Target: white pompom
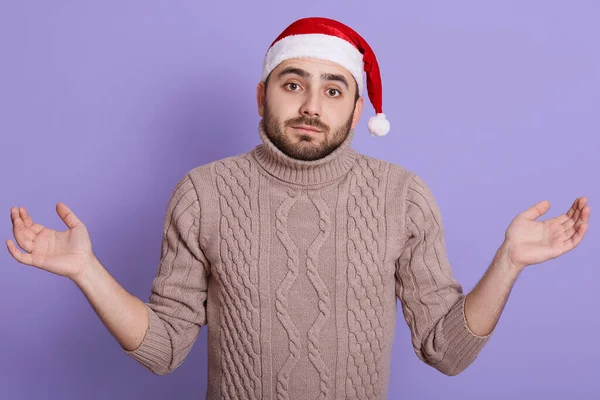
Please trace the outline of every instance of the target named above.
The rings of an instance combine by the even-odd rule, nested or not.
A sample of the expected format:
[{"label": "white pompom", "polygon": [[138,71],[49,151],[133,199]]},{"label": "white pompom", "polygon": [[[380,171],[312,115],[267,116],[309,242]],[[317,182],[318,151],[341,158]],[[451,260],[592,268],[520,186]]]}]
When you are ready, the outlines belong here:
[{"label": "white pompom", "polygon": [[390,124],[386,117],[384,113],[379,113],[375,116],[370,118],[368,122],[368,128],[370,132],[373,136],[384,136],[389,132],[390,128]]}]

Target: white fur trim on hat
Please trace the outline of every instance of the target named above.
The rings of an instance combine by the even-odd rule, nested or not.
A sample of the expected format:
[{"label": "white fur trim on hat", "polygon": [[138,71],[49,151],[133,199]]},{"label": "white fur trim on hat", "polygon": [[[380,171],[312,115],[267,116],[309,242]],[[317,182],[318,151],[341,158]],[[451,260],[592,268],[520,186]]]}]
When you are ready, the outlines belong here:
[{"label": "white fur trim on hat", "polygon": [[384,113],[379,113],[375,116],[370,118],[368,122],[368,128],[370,132],[373,136],[385,136],[390,130],[390,124],[386,117]]},{"label": "white fur trim on hat", "polygon": [[261,81],[265,82],[270,72],[274,69],[282,62],[288,59],[295,58],[313,58],[331,61],[336,63],[347,69],[353,76],[358,84],[358,92],[362,95],[364,85],[363,82],[364,64],[362,60],[363,56],[359,50],[346,40],[333,36],[322,34],[300,34],[285,37],[275,43],[268,51],[264,60]]}]

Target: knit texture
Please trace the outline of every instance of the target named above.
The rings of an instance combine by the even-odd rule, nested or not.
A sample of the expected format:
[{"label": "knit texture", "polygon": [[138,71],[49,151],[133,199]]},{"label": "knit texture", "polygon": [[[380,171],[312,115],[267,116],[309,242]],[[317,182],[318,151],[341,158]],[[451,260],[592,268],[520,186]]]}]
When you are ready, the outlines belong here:
[{"label": "knit texture", "polygon": [[147,306],[150,327],[138,349],[125,352],[157,375],[170,373],[184,361],[202,326],[208,325],[208,399],[386,399],[398,298],[418,358],[445,374],[455,375],[471,365],[491,335],[479,336],[470,331],[464,315],[464,293],[453,275],[446,253],[442,218],[432,192],[420,177],[405,168],[356,153],[350,145],[354,132],[330,155],[314,162],[290,159],[270,142],[260,121],[259,132],[262,143],[247,153],[213,162],[190,170],[175,186],[167,208],[160,261]]}]

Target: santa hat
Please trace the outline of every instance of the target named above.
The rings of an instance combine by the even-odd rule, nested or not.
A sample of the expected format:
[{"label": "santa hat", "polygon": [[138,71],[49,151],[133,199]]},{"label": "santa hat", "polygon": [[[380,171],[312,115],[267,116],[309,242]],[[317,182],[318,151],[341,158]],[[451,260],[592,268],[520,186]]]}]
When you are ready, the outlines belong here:
[{"label": "santa hat", "polygon": [[370,118],[368,122],[368,128],[372,135],[379,136],[385,135],[389,132],[390,124],[382,110],[382,87],[379,67],[374,53],[366,41],[354,30],[340,22],[330,19],[318,17],[310,17],[295,21],[282,32],[271,45],[264,58],[261,81],[265,82],[270,73],[283,61],[293,58],[313,58],[331,61],[336,63],[347,69],[354,77],[358,85],[359,94],[363,93],[363,72],[366,72],[368,96],[376,112],[376,116]]}]

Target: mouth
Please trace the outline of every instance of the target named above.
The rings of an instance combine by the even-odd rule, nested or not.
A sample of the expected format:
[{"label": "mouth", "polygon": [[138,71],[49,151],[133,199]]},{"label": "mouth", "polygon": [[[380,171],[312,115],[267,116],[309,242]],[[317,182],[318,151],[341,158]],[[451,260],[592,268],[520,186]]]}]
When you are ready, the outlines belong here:
[{"label": "mouth", "polygon": [[321,131],[313,127],[304,125],[297,125],[295,126],[291,126],[292,128],[303,132],[310,133],[321,133]]}]

